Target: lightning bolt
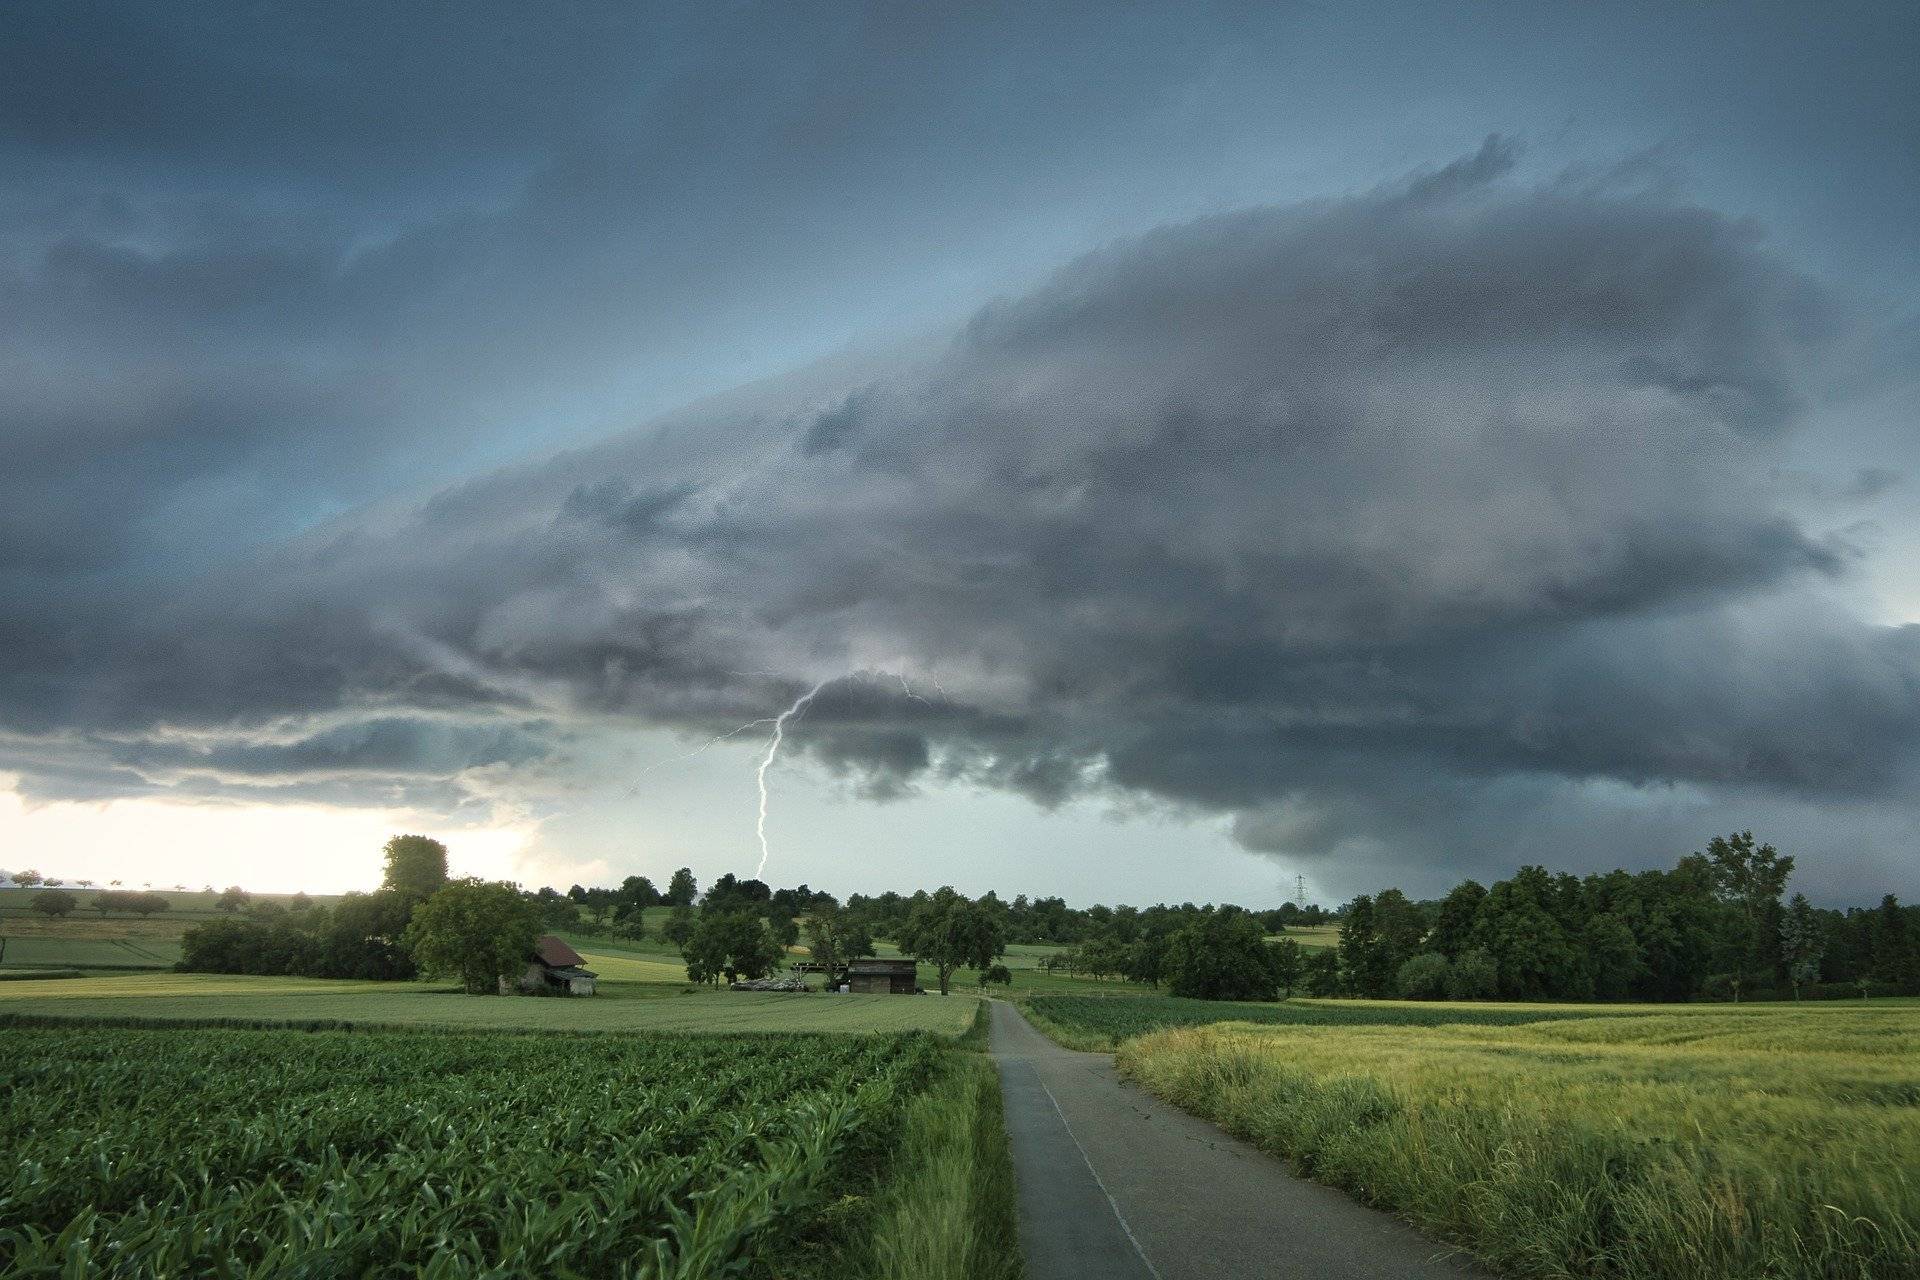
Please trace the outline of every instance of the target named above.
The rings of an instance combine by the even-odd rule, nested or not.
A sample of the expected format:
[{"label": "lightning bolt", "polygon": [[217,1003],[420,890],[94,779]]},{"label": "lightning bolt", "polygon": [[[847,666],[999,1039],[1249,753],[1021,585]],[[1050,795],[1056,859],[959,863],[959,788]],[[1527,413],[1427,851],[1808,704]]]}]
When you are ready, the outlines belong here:
[{"label": "lightning bolt", "polygon": [[[881,672],[865,672],[829,677],[815,684],[777,716],[749,721],[712,737],[690,752],[658,760],[641,770],[630,792],[638,793],[638,779],[668,764],[694,759],[714,746],[755,728],[771,725],[772,729],[765,753],[756,770],[758,797],[756,832],[761,854],[755,877],[762,876],[771,855],[766,831],[769,803],[768,775],[777,760],[789,722],[802,713],[824,689],[842,679],[873,680],[879,675],[892,674],[906,698],[937,711],[935,704],[917,692],[901,670]],[[928,676],[944,702],[949,696],[936,677]],[[744,675],[774,675],[769,671],[735,672]]]},{"label": "lightning bolt", "polygon": [[756,776],[759,800],[756,830],[762,854],[755,873],[755,879],[762,878],[770,853],[766,832],[768,805],[767,774],[777,757],[783,741],[785,728],[789,720],[801,713],[824,688],[834,680],[821,680],[799,697],[773,721],[773,731],[764,757],[760,763]]}]

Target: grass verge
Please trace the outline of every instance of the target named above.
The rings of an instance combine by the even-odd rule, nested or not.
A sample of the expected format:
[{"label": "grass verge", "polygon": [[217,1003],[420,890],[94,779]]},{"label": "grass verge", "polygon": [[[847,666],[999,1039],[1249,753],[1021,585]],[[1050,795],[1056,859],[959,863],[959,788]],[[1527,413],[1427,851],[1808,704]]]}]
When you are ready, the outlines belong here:
[{"label": "grass verge", "polygon": [[1017,1237],[1014,1177],[1002,1118],[999,1079],[991,1063],[976,1052],[953,1051],[942,1079],[907,1107],[893,1171],[874,1203],[871,1224],[851,1271],[870,1280],[1019,1280],[1023,1273]]},{"label": "grass verge", "polygon": [[1684,1013],[1495,1026],[1203,1027],[1165,1030],[1123,1043],[1116,1058],[1122,1072],[1160,1096],[1290,1160],[1300,1172],[1406,1215],[1425,1230],[1466,1246],[1506,1273],[1530,1277],[1603,1277],[1621,1280],[1719,1280],[1731,1276],[1895,1280],[1920,1271],[1920,1010],[1888,1007],[1831,1012]]},{"label": "grass verge", "polygon": [[907,1107],[893,1168],[872,1206],[872,1218],[849,1270],[869,1280],[1020,1280],[1026,1270],[1021,1266],[1014,1165],[1000,1108],[1000,1076],[984,1054],[991,1017],[983,999],[969,1029],[949,1053],[942,1078]]}]

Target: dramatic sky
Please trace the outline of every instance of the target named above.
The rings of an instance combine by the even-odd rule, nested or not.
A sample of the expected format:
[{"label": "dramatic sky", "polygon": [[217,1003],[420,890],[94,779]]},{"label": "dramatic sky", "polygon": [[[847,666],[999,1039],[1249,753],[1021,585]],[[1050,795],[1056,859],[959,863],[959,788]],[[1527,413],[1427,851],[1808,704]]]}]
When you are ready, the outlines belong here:
[{"label": "dramatic sky", "polygon": [[1394,882],[1418,894],[1534,861],[1574,870],[1668,864],[1717,832],[1750,827],[1800,859],[1799,885],[1828,903],[1920,890],[1920,22],[1908,4],[1446,4],[690,5],[547,9],[526,4],[9,4],[0,76],[0,867],[100,878],[329,890],[370,883],[387,832],[442,834],[458,869],[545,884],[757,868],[760,769],[789,707],[766,783],[767,880],[849,891],[938,885],[1129,902],[1343,897]]}]

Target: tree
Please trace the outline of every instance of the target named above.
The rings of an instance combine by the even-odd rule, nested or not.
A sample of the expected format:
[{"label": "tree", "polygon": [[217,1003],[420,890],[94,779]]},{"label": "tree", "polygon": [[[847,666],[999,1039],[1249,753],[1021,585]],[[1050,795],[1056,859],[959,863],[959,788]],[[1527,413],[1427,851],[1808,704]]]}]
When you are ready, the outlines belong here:
[{"label": "tree", "polygon": [[251,900],[251,895],[235,884],[226,888],[218,897],[215,905],[222,911],[232,914],[248,904]]},{"label": "tree", "polygon": [[170,911],[172,903],[170,899],[160,892],[144,891],[128,895],[126,908],[145,918],[156,913]]},{"label": "tree", "polygon": [[417,900],[429,898],[448,885],[447,849],[439,840],[422,835],[395,835],[384,845],[385,871],[382,887]]},{"label": "tree", "polygon": [[1380,934],[1374,900],[1370,895],[1360,895],[1349,904],[1342,924],[1338,952],[1346,983],[1357,996],[1384,998],[1392,995],[1392,984],[1396,966],[1390,945]]},{"label": "tree", "polygon": [[78,904],[77,900],[72,894],[61,889],[55,888],[41,891],[33,898],[31,904],[33,908],[50,918],[64,917],[74,911]]},{"label": "tree", "polygon": [[979,977],[979,985],[983,990],[990,983],[998,983],[1008,987],[1012,985],[1013,977],[1011,971],[1003,964],[996,963],[981,971]]},{"label": "tree", "polygon": [[1515,999],[1579,998],[1587,993],[1578,990],[1579,958],[1559,920],[1544,905],[1553,892],[1553,881],[1541,867],[1527,865],[1512,878],[1495,884],[1481,905],[1471,936],[1474,947],[1490,954],[1498,969],[1500,994]]},{"label": "tree", "polygon": [[828,971],[829,977],[855,959],[874,954],[873,941],[865,925],[850,913],[830,901],[813,906],[804,930],[812,959]]},{"label": "tree", "polygon": [[1729,976],[1735,1003],[1747,981],[1771,982],[1779,970],[1778,924],[1779,901],[1795,862],[1791,856],[1780,856],[1771,844],[1756,845],[1751,831],[1710,839],[1706,854],[1720,899],[1732,909],[1723,962]]},{"label": "tree", "polygon": [[1471,932],[1479,909],[1488,892],[1476,881],[1470,879],[1453,888],[1442,900],[1429,940],[1429,948],[1451,960],[1469,948]]},{"label": "tree", "polygon": [[1374,909],[1377,931],[1385,950],[1385,961],[1396,974],[1400,965],[1421,951],[1427,931],[1427,919],[1425,913],[1396,888],[1388,888],[1374,897]]},{"label": "tree", "polygon": [[1335,948],[1322,948],[1311,953],[1306,959],[1304,966],[1304,986],[1308,995],[1315,998],[1326,998],[1342,995],[1344,988],[1341,960]]},{"label": "tree", "polygon": [[1821,961],[1825,946],[1825,932],[1816,912],[1802,893],[1795,893],[1786,911],[1781,926],[1781,952],[1795,1000],[1799,1000],[1802,984],[1819,981]]},{"label": "tree", "polygon": [[18,887],[31,888],[40,884],[43,878],[37,870],[29,869],[14,873],[13,880]]},{"label": "tree", "polygon": [[[644,876],[630,876],[625,878],[620,888],[614,893],[611,905],[616,919],[633,915],[661,903],[661,896],[650,880]],[[591,899],[591,891],[581,890],[576,901],[586,904]]]},{"label": "tree", "polygon": [[290,910],[296,913],[308,910],[313,906],[312,899],[302,890],[293,895],[288,905]]},{"label": "tree", "polygon": [[915,906],[897,938],[903,953],[936,966],[941,995],[949,994],[952,973],[960,967],[985,968],[1005,953],[1005,934],[996,914],[963,897],[950,887],[944,887]]},{"label": "tree", "polygon": [[760,916],[748,910],[703,912],[689,940],[682,949],[690,982],[709,982],[723,976],[729,984],[741,977],[756,979],[767,976],[779,963],[785,953]]},{"label": "tree", "polygon": [[1603,1000],[1625,1000],[1648,972],[1642,947],[1625,921],[1612,912],[1601,912],[1588,918],[1581,935],[1581,947],[1584,952],[1593,996]]},{"label": "tree", "polygon": [[467,994],[486,994],[498,991],[500,980],[524,971],[539,933],[538,912],[512,884],[464,878],[451,882],[415,907],[404,935],[405,945],[421,971],[429,976],[458,975]]},{"label": "tree", "polygon": [[746,909],[759,909],[761,905],[771,902],[772,892],[769,886],[757,879],[740,880],[732,873],[726,873],[712,884],[700,902],[704,910],[729,912]]},{"label": "tree", "polygon": [[1265,940],[1264,930],[1256,918],[1238,909],[1222,908],[1175,932],[1169,940],[1165,968],[1169,995],[1212,1000],[1273,1000],[1277,991],[1274,955]]},{"label": "tree", "polygon": [[1275,981],[1282,999],[1291,999],[1294,989],[1301,981],[1303,974],[1303,964],[1302,949],[1294,939],[1285,938],[1271,947],[1271,958]]},{"label": "tree", "polygon": [[666,905],[677,907],[692,907],[698,895],[698,887],[697,882],[690,868],[682,867],[674,872],[664,899]]},{"label": "tree", "polygon": [[663,937],[677,946],[684,948],[692,936],[697,924],[695,913],[690,905],[676,905],[671,911],[667,922],[662,931]]},{"label": "tree", "polygon": [[1437,952],[1424,952],[1409,958],[1400,965],[1396,973],[1396,986],[1400,998],[1414,1000],[1438,1000],[1446,997],[1452,966],[1446,957]]},{"label": "tree", "polygon": [[1455,1000],[1485,1000],[1494,998],[1498,994],[1499,978],[1497,962],[1489,952],[1483,949],[1475,948],[1461,952],[1453,961],[1448,977],[1448,997]]},{"label": "tree", "polygon": [[1920,994],[1920,933],[1907,918],[1909,909],[1902,907],[1894,895],[1887,894],[1874,914],[1871,929],[1871,941],[1873,956],[1873,976],[1896,986],[1902,994]]}]

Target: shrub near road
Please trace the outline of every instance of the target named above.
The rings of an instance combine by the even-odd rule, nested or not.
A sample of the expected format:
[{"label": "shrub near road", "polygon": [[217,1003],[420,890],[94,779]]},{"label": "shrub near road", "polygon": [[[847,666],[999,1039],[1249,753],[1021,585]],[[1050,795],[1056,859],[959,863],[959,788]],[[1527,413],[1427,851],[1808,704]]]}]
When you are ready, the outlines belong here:
[{"label": "shrub near road", "polygon": [[1164,1098],[1294,1161],[1302,1171],[1403,1213],[1429,1231],[1459,1241],[1513,1275],[1658,1280],[1718,1280],[1741,1277],[1911,1280],[1920,1262],[1920,1005],[1874,1005],[1850,1008],[1721,1010],[1569,1019],[1518,1026],[1199,1027],[1158,1032],[1123,1044],[1117,1057],[1123,1072]]},{"label": "shrub near road", "polygon": [[898,1136],[911,1100],[940,1074],[944,1049],[929,1037],[568,1038],[438,1033],[375,1035],[249,1031],[14,1030],[5,1031],[0,1070],[0,1272],[8,1276],[123,1275],[589,1276],[696,1277],[773,1274],[806,1275],[809,1253],[833,1248],[831,1203],[868,1183]]}]

